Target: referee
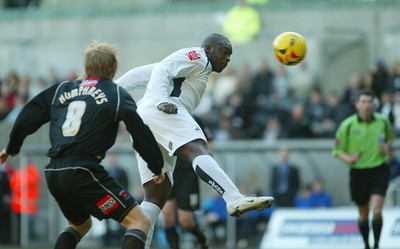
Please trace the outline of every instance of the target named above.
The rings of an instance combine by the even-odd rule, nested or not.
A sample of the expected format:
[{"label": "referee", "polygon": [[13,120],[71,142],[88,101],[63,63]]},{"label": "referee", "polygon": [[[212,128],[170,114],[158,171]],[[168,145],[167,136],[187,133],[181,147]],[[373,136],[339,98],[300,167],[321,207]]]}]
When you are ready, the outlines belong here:
[{"label": "referee", "polygon": [[386,163],[390,149],[391,143],[394,139],[391,123],[387,118],[379,113],[374,112],[375,106],[374,102],[375,94],[370,90],[365,89],[360,91],[357,97],[355,105],[357,113],[343,120],[336,132],[335,143],[333,150],[333,154],[347,165],[350,169],[350,191],[352,199],[358,207],[359,217],[359,228],[365,244],[365,249],[370,249],[368,241],[370,228],[368,217],[371,206],[373,213],[372,224],[372,228],[374,236],[374,249],[379,248],[379,242],[382,226],[382,210],[385,196],[389,180],[389,170]]}]

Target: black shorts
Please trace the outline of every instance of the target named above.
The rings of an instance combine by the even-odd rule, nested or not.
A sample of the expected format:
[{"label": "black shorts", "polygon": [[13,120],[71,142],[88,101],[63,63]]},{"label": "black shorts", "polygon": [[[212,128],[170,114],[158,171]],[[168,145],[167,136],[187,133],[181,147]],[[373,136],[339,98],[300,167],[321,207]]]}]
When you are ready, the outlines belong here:
[{"label": "black shorts", "polygon": [[188,164],[179,159],[178,158],[173,174],[174,182],[169,199],[176,199],[178,208],[184,210],[193,211],[199,209],[199,181],[198,177],[190,164]]},{"label": "black shorts", "polygon": [[354,202],[358,205],[365,205],[369,202],[371,194],[376,194],[384,196],[386,195],[386,191],[388,187],[389,181],[389,170],[386,164],[382,164],[384,165],[374,168],[368,169],[350,169],[350,187],[351,197]]},{"label": "black shorts", "polygon": [[94,216],[100,220],[108,218],[121,222],[131,209],[137,205],[136,200],[119,184],[110,176],[103,166],[99,165],[97,161],[90,158],[75,157],[71,158],[52,159],[45,169],[45,175],[48,188],[51,194],[53,195],[66,219],[77,225],[84,223],[90,216]]}]

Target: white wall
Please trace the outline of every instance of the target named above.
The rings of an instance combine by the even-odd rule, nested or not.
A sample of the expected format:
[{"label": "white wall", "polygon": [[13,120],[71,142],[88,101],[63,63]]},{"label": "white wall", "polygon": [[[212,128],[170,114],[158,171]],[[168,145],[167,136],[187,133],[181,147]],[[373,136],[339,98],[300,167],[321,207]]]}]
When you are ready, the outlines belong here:
[{"label": "white wall", "polygon": [[[64,76],[69,70],[81,71],[82,51],[91,39],[101,39],[119,46],[121,66],[117,76],[135,66],[156,61],[179,48],[189,46],[198,46],[203,38],[211,32],[221,32],[221,12],[210,12],[204,13],[190,12],[120,15],[113,13],[108,16],[98,16],[91,12],[73,17],[66,15],[67,11],[57,17],[45,17],[47,12],[40,14],[22,13],[11,18],[0,18],[0,77],[12,69],[35,76],[45,75],[50,67],[54,67]],[[307,59],[312,70],[318,75],[324,78],[327,88],[346,85],[350,71],[357,70],[363,72],[371,66],[376,56],[380,56],[390,63],[400,57],[400,46],[398,40],[400,31],[396,24],[400,22],[399,9],[391,8],[378,9],[352,8],[352,9],[316,10],[312,9],[287,11],[268,9],[263,9],[264,29],[258,40],[242,46],[235,46],[231,65],[236,66],[248,61],[255,68],[261,59],[267,58],[274,68],[278,65],[272,55],[271,42],[278,33],[290,30],[302,33],[307,39],[309,47]],[[332,61],[328,55],[329,49],[341,55],[340,60]],[[352,46],[355,39],[362,43]]]}]

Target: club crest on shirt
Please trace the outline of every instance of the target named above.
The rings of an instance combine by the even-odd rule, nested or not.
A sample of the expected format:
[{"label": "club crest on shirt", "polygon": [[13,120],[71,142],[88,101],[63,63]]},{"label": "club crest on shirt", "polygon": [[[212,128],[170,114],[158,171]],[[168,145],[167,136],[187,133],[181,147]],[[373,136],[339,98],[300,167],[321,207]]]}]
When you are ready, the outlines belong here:
[{"label": "club crest on shirt", "polygon": [[195,51],[191,51],[187,53],[186,52],[186,56],[188,56],[188,57],[191,61],[195,60],[199,60],[201,58],[199,54]]},{"label": "club crest on shirt", "polygon": [[125,201],[126,200],[130,197],[128,193],[124,190],[123,190],[119,192],[119,196],[121,196],[121,199],[122,197]]},{"label": "club crest on shirt", "polygon": [[173,145],[172,141],[169,141],[168,147],[171,151],[173,146]]},{"label": "club crest on shirt", "polygon": [[193,124],[192,129],[197,132],[201,132],[201,131],[200,127],[199,127],[195,125],[194,126]]},{"label": "club crest on shirt", "polygon": [[354,135],[360,135],[361,134],[361,130],[357,129],[355,130],[353,130],[352,133]]}]

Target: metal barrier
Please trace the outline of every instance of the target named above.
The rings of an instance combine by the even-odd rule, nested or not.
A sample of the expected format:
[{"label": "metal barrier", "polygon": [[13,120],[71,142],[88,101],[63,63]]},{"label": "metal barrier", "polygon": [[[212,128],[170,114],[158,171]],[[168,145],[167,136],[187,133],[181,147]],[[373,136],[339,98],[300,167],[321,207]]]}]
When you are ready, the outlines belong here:
[{"label": "metal barrier", "polygon": [[[348,195],[348,169],[339,161],[331,156],[332,139],[327,140],[283,140],[272,144],[268,144],[262,141],[243,141],[215,142],[213,152],[215,158],[239,188],[251,193],[261,189],[265,193],[269,193],[269,172],[277,159],[277,150],[282,146],[288,146],[291,151],[291,160],[299,169],[302,183],[309,182],[316,178],[324,179],[326,187],[332,194],[335,207],[352,205]],[[47,231],[35,231],[41,232],[40,241],[31,241],[29,237],[28,220],[26,216],[21,218],[21,246],[26,248],[32,244],[43,243],[54,243],[58,234],[65,225],[65,221],[52,197],[48,192],[44,177],[42,177],[40,208],[39,219],[42,219],[40,227]],[[141,188],[140,179],[135,158],[130,142],[116,145],[109,151],[118,155],[120,165],[126,169],[133,184],[131,192]],[[28,161],[33,161],[41,170],[46,164],[49,159],[45,156],[48,146],[28,145],[23,147],[19,156],[10,159],[11,165],[27,165]],[[236,244],[236,224],[234,218],[229,218],[227,228],[227,248],[234,248]],[[387,205],[397,205],[400,179],[398,179],[390,185],[388,192]],[[201,195],[203,199],[212,195],[214,190],[205,183],[201,183]],[[102,165],[107,166],[107,156]],[[396,150],[400,147],[395,143]]]}]

